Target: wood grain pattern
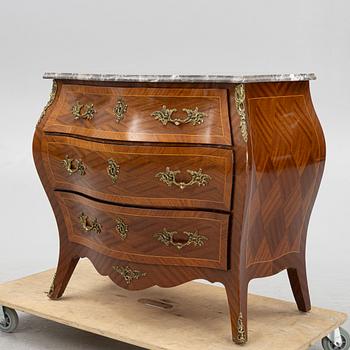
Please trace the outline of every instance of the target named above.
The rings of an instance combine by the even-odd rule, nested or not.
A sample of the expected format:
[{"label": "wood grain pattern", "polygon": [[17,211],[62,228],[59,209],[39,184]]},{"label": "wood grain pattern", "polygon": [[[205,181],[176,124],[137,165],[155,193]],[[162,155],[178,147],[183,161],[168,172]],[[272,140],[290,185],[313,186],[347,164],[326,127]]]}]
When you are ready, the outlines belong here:
[{"label": "wood grain pattern", "polygon": [[[248,90],[248,104],[252,146],[252,169],[251,173],[253,188],[251,208],[261,208],[250,217],[247,240],[248,250],[246,260],[247,266],[267,261],[271,261],[291,252],[300,253],[303,239],[308,221],[308,208],[313,202],[315,190],[318,186],[320,174],[323,170],[324,156],[324,140],[314,136],[319,130],[319,126],[309,113],[304,94],[298,95],[264,97],[255,98],[255,91],[260,88],[256,86],[251,86]],[[275,205],[282,202],[284,205]]]},{"label": "wood grain pattern", "polygon": [[[231,145],[231,136],[228,117],[227,102],[227,94],[225,89],[172,89],[150,88],[121,88],[103,87],[63,84],[59,94],[55,108],[52,112],[51,118],[47,120],[44,130],[46,131],[94,137],[103,139],[150,142],[178,142]],[[182,109],[195,109],[197,106],[199,111],[207,114],[202,124],[194,125],[190,123],[178,126],[171,123],[164,125],[152,116],[153,112],[161,110],[163,105],[170,109],[177,109],[173,116],[184,120],[186,114]],[[70,109],[78,101],[82,104],[93,103],[96,112],[92,120],[75,120]],[[124,118],[120,123],[116,123],[113,109],[121,96],[128,106]]]},{"label": "wood grain pattern", "polygon": [[[227,269],[227,247],[228,215],[208,212],[188,211],[137,209],[99,203],[74,194],[55,192],[61,206],[68,232],[69,241],[85,246],[106,256],[121,260],[151,264],[212,267],[212,268]],[[185,243],[188,238],[183,232],[197,232],[207,238],[202,246],[189,245],[180,250],[173,246],[166,246],[155,238],[154,234],[161,232],[165,228],[169,231],[177,231],[175,241]],[[101,226],[101,233],[83,231],[78,216],[83,212],[90,218],[96,218]],[[121,218],[128,227],[127,239],[123,240],[116,228],[116,218]]]},{"label": "wood grain pattern", "polygon": [[[136,84],[69,82],[58,81],[56,97],[36,130],[33,146],[34,157],[37,169],[56,216],[60,237],[60,254],[56,277],[50,297],[55,300],[62,295],[79,258],[88,257],[100,274],[108,276],[117,284],[128,290],[144,289],[154,285],[170,287],[200,278],[213,282],[220,282],[225,285],[231,318],[232,339],[240,344],[247,342],[248,326],[247,292],[250,279],[272,275],[286,269],[298,309],[305,312],[311,307],[306,274],[305,251],[307,227],[322,175],[325,161],[325,145],[322,130],[312,105],[308,82],[258,83],[245,85],[246,100],[245,105],[248,128],[248,142],[244,141],[240,129],[240,117],[236,110],[235,97],[235,85],[225,84],[158,83]],[[163,143],[132,143],[133,138],[123,138],[119,132],[113,133],[113,138],[94,139],[102,136],[91,129],[85,135],[86,140],[69,137],[45,135],[44,131],[61,131],[47,128],[55,122],[62,104],[60,99],[66,94],[60,91],[70,85],[76,90],[79,83],[82,95],[84,91],[105,91],[138,88],[142,91],[169,91],[169,97],[177,89],[176,101],[182,100],[188,89],[197,93],[203,89],[228,94],[228,112],[225,123],[230,124],[225,130],[231,130],[232,147],[226,142],[224,147],[215,144],[212,137],[212,127],[207,129],[209,146],[204,146],[206,138],[201,138],[200,144],[189,145],[199,140],[184,134],[175,137],[160,135],[157,130],[153,140]],[[76,228],[70,226],[78,211],[84,208],[89,209],[89,215],[102,215],[105,227],[111,227],[110,220],[116,212],[125,214],[147,212],[145,228],[141,230],[141,223],[136,223],[141,233],[139,238],[141,243],[151,226],[157,225],[153,213],[160,211],[160,219],[170,217],[169,224],[188,226],[212,215],[228,220],[227,236],[210,225],[211,244],[202,256],[192,255],[200,252],[193,251],[187,259],[212,259],[218,250],[216,245],[224,236],[226,240],[222,245],[227,253],[225,264],[216,267],[199,265],[183,266],[167,265],[168,259],[185,259],[163,251],[157,255],[165,254],[160,259],[144,261],[133,260],[132,254],[139,250],[153,254],[155,248],[147,245],[123,246],[123,258],[91,245],[99,240],[95,236],[83,241]],[[176,148],[179,156],[170,163],[180,168],[198,165],[204,168],[207,163],[216,178],[215,193],[211,193],[209,187],[202,187],[200,192],[188,192],[189,197],[169,196],[171,188],[153,189],[142,175],[152,173],[157,157]],[[124,153],[122,159],[133,159],[133,150],[154,150],[143,172],[142,157],[134,161],[136,166],[128,172],[128,180],[135,181],[141,189],[149,188],[150,193],[145,201],[135,195],[129,201],[118,199],[123,190],[132,190],[120,173],[120,186],[117,191],[105,184],[102,165],[110,154]],[[67,181],[58,162],[68,149],[78,157],[87,159],[94,176],[90,178],[72,175]],[[114,269],[117,265],[137,270],[147,275],[129,283]],[[108,204],[81,197],[75,201],[68,201],[62,197],[77,198],[76,194],[59,193],[57,189],[74,190],[94,198],[112,202]],[[222,173],[223,163],[210,161],[213,155],[227,159],[233,168]],[[109,235],[102,245],[114,248],[114,242]],[[135,125],[143,120],[141,112],[133,116]],[[221,206],[213,205],[212,198],[221,198]],[[228,215],[210,212],[214,209],[224,209]],[[75,134],[77,129],[66,127],[65,132]],[[184,215],[195,216],[188,225]],[[206,199],[205,205],[200,206],[198,200]],[[136,171],[137,178],[130,176],[131,171]],[[224,177],[230,189],[223,187]],[[193,155],[192,160],[185,160],[189,153]],[[161,202],[165,192],[168,199]],[[121,203],[134,208],[122,207]]]},{"label": "wood grain pattern", "polygon": [[[266,84],[262,87],[255,85],[250,85],[247,91],[251,137],[251,169],[250,173],[251,187],[251,213],[246,242],[247,246],[246,262],[248,270],[251,266],[265,262],[270,263],[288,254],[295,253],[300,256],[304,256],[307,226],[313,205],[323,172],[325,157],[325,144],[321,128],[311,102],[308,83],[304,82],[295,84]],[[258,245],[256,241],[258,236],[260,240]]]},{"label": "wood grain pattern", "polygon": [[[127,204],[165,207],[219,209],[229,211],[231,207],[231,196],[233,176],[233,153],[229,150],[208,148],[180,147],[133,146],[113,145],[58,136],[49,136],[42,139],[44,151],[43,160],[53,188],[65,189],[77,191],[99,199]],[[160,172],[164,172],[167,166],[172,170],[181,171],[176,177],[177,181],[189,182],[191,178],[187,170],[201,170],[211,178],[205,186],[192,185],[183,189],[173,185],[169,186],[155,176]],[[63,166],[63,161],[67,155],[72,159],[81,159],[86,166],[86,174],[82,176],[78,174],[69,175]],[[107,173],[108,159],[114,159],[120,167],[120,171],[117,180],[114,184]]]},{"label": "wood grain pattern", "polygon": [[309,311],[311,307],[306,274],[305,249],[307,227],[324,168],[325,156],[325,145],[322,131],[311,101],[308,82],[297,82],[292,84],[282,83],[250,84],[246,86],[247,107],[249,119],[249,142],[247,151],[248,167],[247,177],[249,185],[246,217],[241,236],[241,267],[247,284],[252,278],[268,276],[287,269],[291,285],[299,310],[304,312]]}]

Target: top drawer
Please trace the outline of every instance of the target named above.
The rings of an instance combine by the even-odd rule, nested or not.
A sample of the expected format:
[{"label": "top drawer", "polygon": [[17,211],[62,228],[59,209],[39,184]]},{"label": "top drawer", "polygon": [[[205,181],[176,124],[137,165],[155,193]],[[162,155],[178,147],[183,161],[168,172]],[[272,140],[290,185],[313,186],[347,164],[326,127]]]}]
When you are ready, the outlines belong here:
[{"label": "top drawer", "polygon": [[170,88],[130,88],[91,86],[63,84],[60,90],[57,102],[44,128],[45,131],[72,134],[103,139],[148,142],[171,142],[231,145],[231,138],[227,98],[227,91],[223,89],[192,89]]}]

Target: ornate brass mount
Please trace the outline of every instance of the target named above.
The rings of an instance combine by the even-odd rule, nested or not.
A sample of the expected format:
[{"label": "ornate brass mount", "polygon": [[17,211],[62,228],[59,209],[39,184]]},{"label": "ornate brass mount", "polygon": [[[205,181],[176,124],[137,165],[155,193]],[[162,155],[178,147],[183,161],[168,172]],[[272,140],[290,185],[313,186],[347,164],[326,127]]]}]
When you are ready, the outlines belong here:
[{"label": "ornate brass mount", "polygon": [[243,321],[243,317],[242,313],[240,313],[237,322],[237,337],[236,342],[239,344],[243,344],[247,342],[246,334],[244,325]]},{"label": "ornate brass mount", "polygon": [[54,102],[57,91],[57,84],[56,80],[53,80],[52,89],[50,95],[49,100],[44,108],[44,109],[38,121],[37,126],[41,123],[42,119],[45,117],[46,113],[49,108],[53,103]]},{"label": "ornate brass mount", "polygon": [[81,119],[90,120],[94,117],[94,113],[97,111],[94,109],[94,105],[92,103],[88,104],[80,104],[79,101],[75,103],[72,108],[72,113],[74,117],[74,119]]},{"label": "ornate brass mount", "polygon": [[78,173],[83,176],[84,175],[86,174],[86,167],[82,160],[68,158],[70,157],[67,154],[64,159],[63,162],[64,167],[70,176],[75,173]]},{"label": "ornate brass mount", "polygon": [[196,247],[203,246],[208,239],[206,236],[201,235],[196,232],[198,231],[192,232],[188,232],[184,231],[188,238],[186,242],[175,242],[174,239],[174,235],[177,234],[177,231],[169,232],[165,227],[162,232],[154,234],[153,237],[158,239],[159,241],[167,246],[171,246],[170,245],[174,246],[179,250],[183,249],[183,248],[192,244]]},{"label": "ornate brass mount", "polygon": [[111,178],[113,183],[116,183],[120,171],[120,167],[118,163],[112,159],[109,159],[108,162],[107,173]]},{"label": "ornate brass mount", "polygon": [[47,297],[51,297],[54,291],[55,287],[56,271],[53,276],[49,291],[48,291],[47,295],[49,296]]},{"label": "ornate brass mount", "polygon": [[173,171],[168,167],[166,167],[166,171],[157,173],[155,176],[160,178],[160,182],[161,181],[165,183],[169,186],[175,185],[176,186],[183,190],[185,188],[192,185],[196,184],[199,186],[204,186],[208,183],[211,178],[209,175],[205,174],[202,173],[202,169],[197,170],[199,171],[187,170],[187,172],[191,175],[191,179],[188,183],[182,182],[177,182],[176,179],[176,175],[180,173],[182,171]]},{"label": "ornate brass mount", "polygon": [[102,229],[102,225],[98,223],[97,218],[90,218],[82,212],[79,216],[79,219],[82,229],[87,232],[94,231],[98,234],[101,233]]},{"label": "ornate brass mount", "polygon": [[235,91],[235,96],[236,108],[238,113],[240,117],[240,128],[242,137],[245,143],[246,142],[248,141],[248,131],[247,118],[245,108],[245,92],[244,85],[240,84],[236,86]]},{"label": "ornate brass mount", "polygon": [[116,118],[116,122],[118,123],[124,119],[124,115],[127,111],[128,106],[122,98],[118,98],[116,105],[113,110],[114,113]]},{"label": "ornate brass mount", "polygon": [[135,270],[128,266],[121,266],[117,265],[112,267],[112,268],[122,276],[126,282],[127,286],[128,285],[134,280],[138,280],[141,277],[147,276],[145,272],[141,272],[137,270]]},{"label": "ornate brass mount", "polygon": [[125,240],[127,237],[128,229],[128,225],[119,217],[117,218],[116,219],[116,229],[119,233],[122,240]]},{"label": "ornate brass mount", "polygon": [[163,125],[167,125],[168,122],[172,123],[176,125],[185,124],[191,123],[193,126],[201,124],[204,122],[204,117],[208,116],[207,115],[207,114],[199,111],[197,106],[194,110],[184,108],[183,111],[187,113],[187,117],[183,119],[177,118],[173,118],[172,115],[175,112],[177,112],[177,109],[169,109],[164,105],[163,105],[161,110],[153,112],[152,114],[155,118],[155,119],[160,121]]}]

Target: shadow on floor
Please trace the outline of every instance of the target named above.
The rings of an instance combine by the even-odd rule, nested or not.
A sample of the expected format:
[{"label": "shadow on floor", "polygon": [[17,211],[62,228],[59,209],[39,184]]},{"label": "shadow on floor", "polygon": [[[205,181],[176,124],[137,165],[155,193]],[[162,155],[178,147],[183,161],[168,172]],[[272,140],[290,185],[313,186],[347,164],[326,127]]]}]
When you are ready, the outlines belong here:
[{"label": "shadow on floor", "polygon": [[0,348],[9,350],[11,349],[22,350],[63,350],[74,350],[78,349],[91,350],[101,349],[106,350],[144,350],[144,349],[91,333],[67,326],[31,315],[22,313],[19,313],[20,322],[18,328],[15,333],[10,334],[0,333]]}]

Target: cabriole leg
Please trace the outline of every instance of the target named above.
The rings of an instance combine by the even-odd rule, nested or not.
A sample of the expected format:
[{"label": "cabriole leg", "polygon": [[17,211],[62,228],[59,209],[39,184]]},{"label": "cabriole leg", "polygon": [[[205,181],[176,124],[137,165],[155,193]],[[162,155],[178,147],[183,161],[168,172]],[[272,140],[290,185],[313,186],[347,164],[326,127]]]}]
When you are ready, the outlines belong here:
[{"label": "cabriole leg", "polygon": [[239,287],[239,283],[230,282],[226,282],[225,287],[227,296],[231,320],[232,337],[233,341],[237,344],[242,344],[246,343],[248,339],[247,324],[247,286]]},{"label": "cabriole leg", "polygon": [[48,297],[53,300],[58,299],[62,296],[80,258],[76,257],[68,256],[61,251],[57,269],[52,282],[50,289],[48,293]]},{"label": "cabriole leg", "polygon": [[307,312],[311,310],[311,306],[309,292],[306,272],[306,268],[305,264],[304,264],[297,268],[290,268],[287,270],[290,283],[293,293],[295,300],[300,311]]}]

